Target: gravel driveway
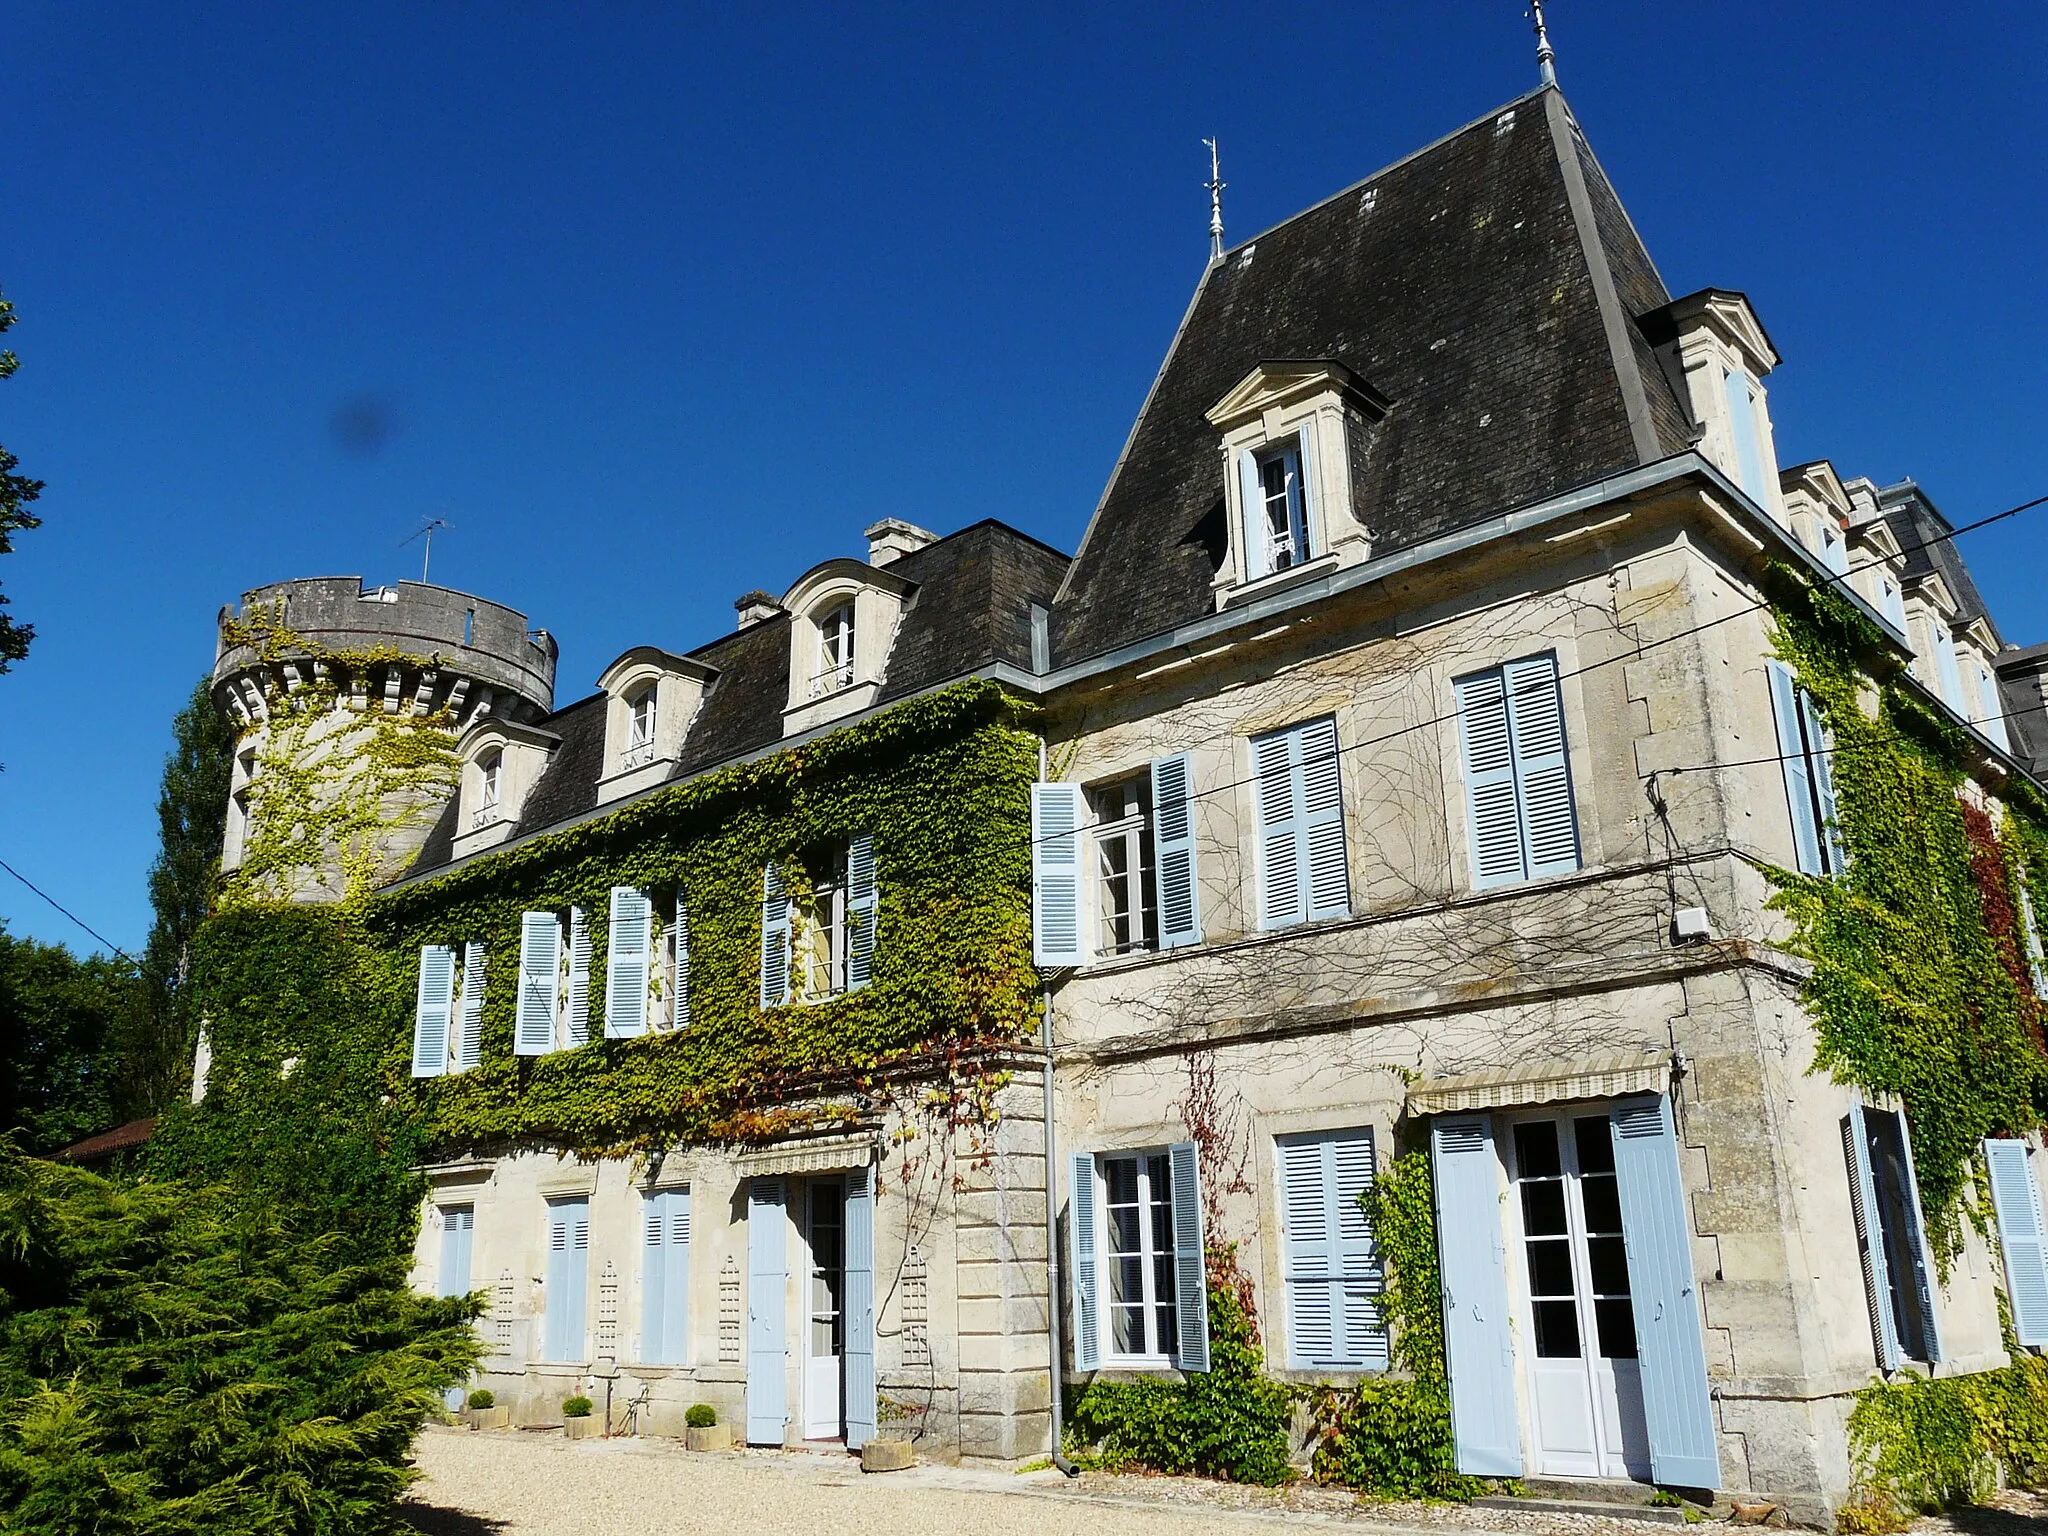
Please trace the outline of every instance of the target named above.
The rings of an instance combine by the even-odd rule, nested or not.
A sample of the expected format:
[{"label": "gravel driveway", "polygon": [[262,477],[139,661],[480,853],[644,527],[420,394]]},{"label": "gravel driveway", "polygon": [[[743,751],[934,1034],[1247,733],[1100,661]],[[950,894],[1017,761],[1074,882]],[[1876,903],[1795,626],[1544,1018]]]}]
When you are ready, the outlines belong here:
[{"label": "gravel driveway", "polygon": [[848,1457],[757,1451],[694,1455],[666,1441],[626,1439],[570,1443],[557,1435],[514,1431],[474,1433],[429,1426],[415,1448],[424,1474],[407,1513],[427,1536],[677,1536],[744,1531],[750,1536],[957,1536],[1100,1536],[1109,1521],[1120,1536],[1187,1536],[1201,1531],[1276,1532],[1284,1525],[1338,1527],[1361,1536],[1469,1536],[1477,1530],[1520,1536],[1670,1536],[1684,1528],[1623,1520],[1415,1506],[1364,1508],[1348,1495],[1318,1488],[1275,1493],[1190,1480],[1088,1476],[1071,1483],[1054,1472],[1026,1474],[936,1466],[865,1477]]}]

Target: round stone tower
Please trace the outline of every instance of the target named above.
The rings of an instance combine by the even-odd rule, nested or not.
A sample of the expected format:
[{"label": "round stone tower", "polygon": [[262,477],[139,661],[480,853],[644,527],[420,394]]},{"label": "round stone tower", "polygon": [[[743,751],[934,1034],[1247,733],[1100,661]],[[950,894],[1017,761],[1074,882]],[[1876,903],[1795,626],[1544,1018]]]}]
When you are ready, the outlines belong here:
[{"label": "round stone tower", "polygon": [[224,900],[336,901],[368,891],[396,876],[412,861],[456,790],[456,736],[485,714],[530,723],[550,712],[558,646],[514,609],[451,589],[410,582],[369,589],[356,576],[288,581],[254,589],[220,613],[212,696],[239,732],[223,858]]}]

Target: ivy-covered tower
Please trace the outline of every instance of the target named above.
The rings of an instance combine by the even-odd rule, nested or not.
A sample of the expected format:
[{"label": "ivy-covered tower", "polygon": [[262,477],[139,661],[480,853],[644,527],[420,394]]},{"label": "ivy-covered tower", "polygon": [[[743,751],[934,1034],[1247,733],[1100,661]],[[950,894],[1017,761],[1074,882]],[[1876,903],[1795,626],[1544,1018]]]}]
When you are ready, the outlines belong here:
[{"label": "ivy-covered tower", "polygon": [[550,712],[558,646],[516,610],[463,592],[415,582],[369,588],[357,576],[289,580],[254,589],[220,612],[213,689],[216,704],[240,731],[223,857],[226,899],[324,903],[366,893],[409,865],[457,785],[456,736],[485,715],[528,723]]}]

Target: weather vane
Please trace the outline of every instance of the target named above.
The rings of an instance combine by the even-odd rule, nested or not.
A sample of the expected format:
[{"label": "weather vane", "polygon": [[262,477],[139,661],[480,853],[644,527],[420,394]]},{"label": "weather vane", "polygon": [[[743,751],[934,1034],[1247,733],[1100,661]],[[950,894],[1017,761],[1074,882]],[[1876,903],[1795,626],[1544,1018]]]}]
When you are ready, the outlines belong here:
[{"label": "weather vane", "polygon": [[1223,240],[1224,228],[1222,214],[1221,195],[1226,183],[1221,180],[1217,141],[1213,139],[1203,139],[1203,144],[1209,149],[1211,162],[1211,176],[1206,185],[1211,197],[1211,216],[1209,229],[1211,246],[1210,257],[1212,262],[1220,260],[1224,250]]},{"label": "weather vane", "polygon": [[427,584],[430,565],[432,539],[436,530],[452,528],[451,524],[443,518],[435,517],[427,520],[421,528],[401,542],[401,549],[417,539],[424,538],[423,558],[421,584]]},{"label": "weather vane", "polygon": [[1537,43],[1537,55],[1540,83],[1545,86],[1556,87],[1555,55],[1548,37],[1543,10],[1542,0],[1531,0],[1531,7],[1528,13],[1533,22]]}]

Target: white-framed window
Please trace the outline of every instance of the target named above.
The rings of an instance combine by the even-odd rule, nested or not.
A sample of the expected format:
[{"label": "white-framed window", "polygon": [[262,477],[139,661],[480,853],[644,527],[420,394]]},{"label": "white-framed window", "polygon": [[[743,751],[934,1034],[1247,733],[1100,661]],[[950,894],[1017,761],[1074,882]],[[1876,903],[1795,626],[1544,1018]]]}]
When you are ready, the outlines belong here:
[{"label": "white-framed window", "polygon": [[1092,833],[1095,869],[1097,955],[1115,955],[1157,948],[1157,893],[1151,834],[1151,782],[1148,774],[1089,789],[1088,796],[1095,818]]},{"label": "white-framed window", "polygon": [[1796,867],[1805,874],[1837,876],[1847,868],[1847,850],[1840,831],[1837,799],[1832,780],[1832,745],[1816,698],[1800,685],[1786,664],[1774,659],[1766,661],[1782,771],[1793,828]]},{"label": "white-framed window", "polygon": [[1962,685],[1959,660],[1952,633],[1946,620],[1937,613],[1931,618],[1929,626],[1935,658],[1938,688],[1942,698],[1957,715],[1966,718],[1968,713]]},{"label": "white-framed window", "polygon": [[1167,1365],[1178,1350],[1178,1325],[1172,1179],[1168,1153],[1160,1150],[1102,1155],[1097,1158],[1103,1221],[1103,1346],[1107,1363],[1119,1365]]},{"label": "white-framed window", "polygon": [[1338,731],[1334,717],[1324,717],[1251,738],[1258,843],[1256,857],[1259,927],[1270,930],[1350,912]]},{"label": "white-framed window", "polygon": [[1830,571],[1839,576],[1847,576],[1849,571],[1848,551],[1845,537],[1841,528],[1835,524],[1831,515],[1824,513],[1818,518],[1818,527],[1821,544],[1819,552],[1823,563]]},{"label": "white-framed window", "polygon": [[1581,867],[1573,789],[1556,657],[1545,652],[1455,679],[1472,867],[1476,887],[1486,889],[1574,871]]},{"label": "white-framed window", "polygon": [[833,606],[818,620],[818,652],[810,690],[813,696],[822,696],[850,686],[854,680],[855,604],[849,600]]},{"label": "white-framed window", "polygon": [[654,682],[648,682],[628,696],[627,740],[621,762],[621,771],[640,767],[652,761],[655,757],[658,698],[658,688]]},{"label": "white-framed window", "polygon": [[761,1000],[763,1008],[823,1001],[866,986],[872,975],[878,900],[873,840],[870,834],[860,834],[821,845],[790,865],[771,865],[764,874]]},{"label": "white-framed window", "polygon": [[1282,445],[1254,455],[1257,484],[1256,516],[1252,520],[1254,533],[1264,541],[1264,573],[1279,573],[1307,560],[1311,555],[1301,453],[1298,442]]},{"label": "white-framed window", "polygon": [[479,1063],[486,978],[486,952],[482,943],[466,941],[451,945],[426,945],[420,950],[411,1074],[416,1078],[437,1077],[463,1072]]},{"label": "white-framed window", "polygon": [[588,917],[579,906],[549,911],[529,911],[522,914],[519,989],[515,1009],[514,1049],[516,1055],[537,1056],[582,1046],[589,1039],[591,946]]},{"label": "white-framed window", "polygon": [[471,816],[471,828],[488,825],[500,819],[503,787],[503,752],[493,748],[478,757],[479,790],[478,803]]},{"label": "white-framed window", "polygon": [[472,1251],[474,1228],[474,1206],[469,1204],[440,1206],[438,1210],[441,1226],[441,1243],[436,1289],[440,1297],[466,1296],[471,1290]]},{"label": "white-framed window", "polygon": [[644,1199],[642,1289],[643,1313],[640,1358],[645,1364],[690,1364],[689,1312],[691,1200],[689,1188],[649,1191]]}]

